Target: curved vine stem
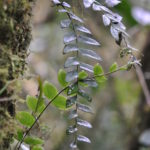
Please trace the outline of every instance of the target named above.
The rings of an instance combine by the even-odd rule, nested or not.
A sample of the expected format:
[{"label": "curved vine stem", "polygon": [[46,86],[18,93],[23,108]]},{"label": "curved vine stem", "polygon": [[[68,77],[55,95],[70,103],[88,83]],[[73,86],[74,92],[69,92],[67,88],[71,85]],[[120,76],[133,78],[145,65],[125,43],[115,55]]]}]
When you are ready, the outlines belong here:
[{"label": "curved vine stem", "polygon": [[[122,68],[127,68],[128,64],[127,64],[125,65],[124,65],[113,71],[104,73],[102,74],[92,76],[85,79],[83,80],[90,80],[97,77],[107,76],[122,70],[124,69]],[[125,70],[126,70],[127,69],[125,69]],[[81,81],[82,81],[82,80],[81,79]]]},{"label": "curved vine stem", "polygon": [[29,133],[39,119],[48,107],[60,94],[66,90],[69,86],[66,86],[66,87],[62,89],[62,90],[58,92],[58,94],[54,96],[54,97],[46,106],[38,116],[32,125],[27,131],[23,137],[19,144],[15,149],[16,150],[16,148],[19,150],[21,146],[21,145],[24,141],[25,138]]},{"label": "curved vine stem", "polygon": [[[22,139],[19,143],[20,144],[16,144],[19,146],[16,146],[15,150],[18,149],[19,150],[21,145],[24,141],[25,137],[27,136],[34,126],[45,111],[48,107],[60,94],[66,90],[69,86],[66,86],[66,87],[62,89],[62,90],[58,92],[58,94],[54,96],[54,97],[46,106],[43,110],[38,116],[32,125],[27,131],[24,135]],[[107,76],[114,73],[119,71],[123,68],[127,67],[127,65],[123,65],[125,66],[122,66],[115,70],[111,72],[109,72],[102,74],[98,75],[88,78],[87,77],[87,81],[89,79],[97,78],[95,77]]]},{"label": "curved vine stem", "polygon": [[39,76],[38,79],[37,79],[39,83],[39,94],[37,104],[35,110],[34,114],[35,113],[36,113],[38,109],[39,104],[42,97],[42,93],[43,91],[42,86],[42,82]]}]

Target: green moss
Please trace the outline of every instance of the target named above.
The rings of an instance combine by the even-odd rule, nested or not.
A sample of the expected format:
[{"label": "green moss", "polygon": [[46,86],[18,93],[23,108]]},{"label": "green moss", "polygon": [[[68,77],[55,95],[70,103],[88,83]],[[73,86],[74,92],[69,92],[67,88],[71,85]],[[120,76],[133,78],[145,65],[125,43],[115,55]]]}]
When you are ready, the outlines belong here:
[{"label": "green moss", "polygon": [[[31,29],[30,25],[32,5],[33,0],[3,0],[1,1],[0,2],[0,89],[2,89],[6,84],[9,81],[16,79],[24,73],[26,67],[26,63],[25,60],[27,56],[27,52],[28,46],[31,40]],[[4,146],[0,149],[4,149],[9,147],[10,142],[15,131],[11,128],[13,127],[15,130],[14,124],[15,124],[12,118],[14,117],[15,113],[15,106],[14,102],[18,100],[13,99],[12,101],[6,102],[0,102],[0,111],[3,113],[0,113],[0,145]],[[9,97],[13,96],[14,91],[8,87],[0,96],[0,99]],[[9,118],[6,114],[10,114]]]},{"label": "green moss", "polygon": [[17,132],[15,131],[16,127],[16,123],[15,122],[9,114],[5,111],[3,110],[5,109],[0,109],[0,115],[1,113],[0,118],[0,125],[1,129],[2,129],[4,130],[0,130],[0,140],[1,138],[0,143],[0,149],[7,149],[9,147],[8,142],[9,144],[12,140],[13,135]]}]

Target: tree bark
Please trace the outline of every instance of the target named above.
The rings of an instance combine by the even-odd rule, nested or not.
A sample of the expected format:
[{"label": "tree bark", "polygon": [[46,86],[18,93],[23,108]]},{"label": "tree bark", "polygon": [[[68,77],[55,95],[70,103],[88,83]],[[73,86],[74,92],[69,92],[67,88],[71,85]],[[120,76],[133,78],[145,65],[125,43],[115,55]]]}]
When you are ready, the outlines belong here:
[{"label": "tree bark", "polygon": [[13,97],[15,93],[15,85],[11,86],[8,84],[16,80],[21,76],[23,75],[25,70],[26,70],[26,64],[25,60],[27,56],[27,51],[31,38],[31,29],[30,25],[32,5],[33,0],[0,0],[0,149],[4,150],[9,148],[10,143],[12,140],[12,138],[16,131],[16,124],[14,119],[15,115],[15,102],[18,100],[14,98]]}]

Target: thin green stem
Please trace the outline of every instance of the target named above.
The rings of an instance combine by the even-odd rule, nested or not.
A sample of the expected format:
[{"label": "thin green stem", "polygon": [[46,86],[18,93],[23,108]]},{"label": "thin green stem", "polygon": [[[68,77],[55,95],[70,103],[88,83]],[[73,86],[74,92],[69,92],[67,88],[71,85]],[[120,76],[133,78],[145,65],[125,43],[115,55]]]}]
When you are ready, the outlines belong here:
[{"label": "thin green stem", "polygon": [[125,66],[122,66],[117,69],[113,71],[102,74],[98,75],[95,75],[93,76],[94,78],[103,76],[107,76],[111,74],[115,73],[121,70],[126,67],[127,67],[127,65],[123,65]]},{"label": "thin green stem", "polygon": [[[27,136],[34,126],[45,111],[48,107],[61,93],[66,90],[69,86],[67,86],[59,92],[58,92],[57,96],[56,94],[55,96],[46,106],[36,119],[32,125],[26,132],[19,144],[16,145],[20,145],[15,148],[16,149],[17,148],[19,150],[21,145],[24,141],[25,137]],[[127,65],[123,65],[125,66],[120,67],[117,69],[111,72],[108,72],[103,74],[97,75],[86,79],[89,79],[87,80],[92,79],[98,77],[109,75],[116,72],[121,70],[122,68],[127,67]],[[77,80],[80,81],[82,80]]]},{"label": "thin green stem", "polygon": [[34,126],[39,119],[48,107],[58,96],[68,88],[68,86],[66,86],[66,87],[62,89],[62,90],[58,92],[58,94],[54,96],[54,97],[46,106],[42,111],[37,117],[33,124],[32,125],[27,131],[24,135],[18,146],[19,147],[14,148],[16,149],[17,148],[19,150],[21,146],[21,145],[24,141],[25,137],[27,136]]},{"label": "thin green stem", "polygon": [[40,78],[41,77],[38,77],[39,87],[39,94],[37,104],[35,110],[34,114],[35,113],[36,113],[38,109],[39,104],[42,97],[43,90],[42,86],[42,82]]},{"label": "thin green stem", "polygon": [[85,79],[79,80],[82,81],[91,80],[96,78],[97,77],[107,76],[117,72],[123,70],[123,68],[125,68],[129,65],[126,65],[128,64],[124,65],[113,71],[101,74],[97,75],[94,75],[90,77],[88,77]]}]

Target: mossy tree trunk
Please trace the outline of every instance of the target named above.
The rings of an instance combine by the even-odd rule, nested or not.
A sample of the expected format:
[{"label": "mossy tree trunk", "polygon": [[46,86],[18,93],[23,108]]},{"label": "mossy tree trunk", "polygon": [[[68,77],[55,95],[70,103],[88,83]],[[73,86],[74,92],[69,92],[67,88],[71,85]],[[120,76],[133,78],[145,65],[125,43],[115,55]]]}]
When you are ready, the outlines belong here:
[{"label": "mossy tree trunk", "polygon": [[10,82],[16,80],[20,76],[22,76],[25,70],[26,66],[25,60],[27,56],[27,49],[31,39],[31,29],[30,25],[32,5],[33,0],[0,0],[0,149],[4,150],[8,148],[9,148],[10,143],[15,132],[15,122],[13,118],[15,117],[15,103],[18,99],[13,98],[14,92],[15,94],[14,87],[7,86],[7,88],[3,88]]}]

